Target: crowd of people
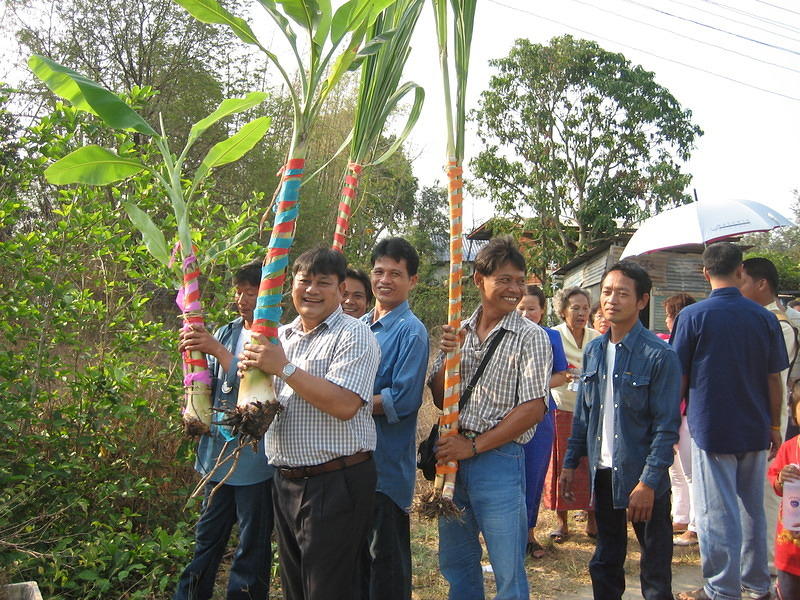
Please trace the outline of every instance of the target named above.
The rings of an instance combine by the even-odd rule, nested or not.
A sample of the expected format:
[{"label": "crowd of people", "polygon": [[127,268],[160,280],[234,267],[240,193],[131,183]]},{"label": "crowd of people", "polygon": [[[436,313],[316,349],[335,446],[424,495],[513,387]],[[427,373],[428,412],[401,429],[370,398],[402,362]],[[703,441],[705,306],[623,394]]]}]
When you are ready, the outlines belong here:
[{"label": "crowd of people", "polygon": [[[562,323],[551,329],[541,326],[548,302],[540,287],[527,284],[525,259],[510,237],[495,237],[475,257],[473,278],[481,303],[457,330],[445,325],[432,358],[427,330],[409,306],[409,296],[416,283],[419,258],[412,244],[401,238],[382,239],[373,250],[369,274],[348,267],[344,255],[324,247],[306,251],[293,262],[291,296],[298,317],[281,328],[276,345],[250,334],[258,294],[260,263],[239,268],[233,279],[238,317],[212,334],[198,325],[181,333],[180,349],[207,353],[212,374],[214,407],[223,410],[236,404],[239,377],[250,368],[274,376],[276,397],[283,407],[255,451],[242,451],[235,465],[212,475],[197,526],[194,557],[181,575],[174,600],[209,599],[234,523],[240,531],[228,574],[227,599],[267,599],[273,558],[269,538],[275,529],[283,597],[293,600],[411,600],[412,568],[409,514],[415,487],[417,418],[426,384],[437,407],[443,406],[446,353],[461,348],[458,435],[442,436],[435,450],[439,463],[458,462],[453,499],[461,514],[439,517],[439,565],[453,600],[485,598],[481,536],[495,577],[497,600],[530,598],[525,559],[541,559],[546,551],[534,534],[541,505],[556,512],[556,527],[548,534],[555,544],[570,537],[568,510],[585,512],[585,532],[597,545],[588,567],[595,599],[618,600],[623,595],[629,523],[641,547],[640,586],[646,600],[672,600],[672,546],[699,544],[704,586],[677,596],[682,600],[769,599],[774,588],[780,600],[800,599],[800,524],[780,518],[784,485],[800,485],[800,437],[787,438],[788,415],[800,417],[800,383],[795,385],[800,314],[777,301],[778,273],[767,258],[743,259],[740,248],[725,241],[708,246],[702,259],[711,294],[704,300],[681,293],[664,301],[667,334],[653,334],[639,318],[650,301],[652,282],[647,272],[633,261],[620,261],[605,272],[596,304],[588,291],[575,287],[562,289],[551,302]],[[217,421],[199,443],[195,468],[204,476],[232,449],[233,432]]]}]

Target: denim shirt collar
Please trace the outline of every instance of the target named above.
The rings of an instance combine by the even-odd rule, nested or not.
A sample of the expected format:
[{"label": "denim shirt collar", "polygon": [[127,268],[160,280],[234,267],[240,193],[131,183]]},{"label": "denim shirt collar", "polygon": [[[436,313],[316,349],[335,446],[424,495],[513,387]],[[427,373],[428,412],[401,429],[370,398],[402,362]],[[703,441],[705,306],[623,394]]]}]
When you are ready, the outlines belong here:
[{"label": "denim shirt collar", "polygon": [[[616,344],[618,346],[622,345],[629,353],[634,348],[644,328],[640,320],[637,319],[637,321],[629,332],[625,335],[621,341]],[[604,352],[608,343],[611,343],[611,328],[602,336],[603,341],[602,345]]]},{"label": "denim shirt collar", "polygon": [[371,310],[365,315],[361,317],[362,321],[372,328],[380,326],[382,329],[389,330],[405,315],[410,311],[408,300],[405,300],[377,321],[373,322],[373,318],[375,309]]}]

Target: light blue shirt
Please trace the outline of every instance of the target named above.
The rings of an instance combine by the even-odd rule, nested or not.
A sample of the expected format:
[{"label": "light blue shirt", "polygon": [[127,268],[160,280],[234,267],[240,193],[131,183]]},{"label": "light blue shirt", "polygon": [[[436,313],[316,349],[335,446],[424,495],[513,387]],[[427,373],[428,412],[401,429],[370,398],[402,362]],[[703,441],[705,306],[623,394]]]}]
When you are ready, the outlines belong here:
[{"label": "light blue shirt", "polygon": [[416,437],[417,415],[421,405],[429,352],[429,341],[427,331],[419,319],[414,315],[405,301],[379,320],[373,323],[373,310],[363,316],[362,320],[369,325],[376,337],[381,349],[381,360],[374,386],[374,394],[382,397],[384,415],[373,415],[377,433],[377,447],[374,454],[378,474],[377,491],[387,495],[399,508],[408,511],[412,502],[416,473]]},{"label": "light blue shirt", "polygon": [[[264,451],[264,441],[262,437],[259,441],[256,451],[247,446],[240,451],[239,460],[235,470],[225,483],[233,486],[252,485],[272,478],[274,470],[268,463]],[[229,369],[226,373],[215,357],[208,355],[209,370],[212,376],[213,408],[224,409],[232,409],[236,406],[240,381],[237,375],[238,358],[234,355]],[[220,455],[225,447],[225,456],[230,456],[238,444],[238,439],[234,439],[225,446],[227,437],[220,426],[212,423],[209,434],[202,436],[198,444],[195,468],[201,475],[205,475],[214,468]],[[235,353],[237,342],[243,327],[243,318],[239,317],[216,331],[214,337],[228,350]],[[234,461],[230,460],[214,474],[212,481],[219,483],[228,473]],[[212,416],[215,421],[225,417],[222,413],[215,411]]]}]

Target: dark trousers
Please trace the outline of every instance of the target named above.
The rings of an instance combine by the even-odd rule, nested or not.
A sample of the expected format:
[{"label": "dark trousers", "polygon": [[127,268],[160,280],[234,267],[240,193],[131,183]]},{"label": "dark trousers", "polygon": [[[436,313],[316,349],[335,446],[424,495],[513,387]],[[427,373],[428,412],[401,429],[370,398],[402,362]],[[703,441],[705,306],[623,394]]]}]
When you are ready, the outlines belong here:
[{"label": "dark trousers", "polygon": [[285,600],[351,600],[359,595],[358,563],[373,512],[377,476],[374,461],[370,460],[351,467],[306,478],[288,479],[276,472],[273,490],[276,529],[278,537],[281,578]]},{"label": "dark trousers", "polygon": [[227,600],[265,600],[268,596],[271,561],[272,557],[270,538],[273,526],[273,511],[270,480],[256,484],[243,486],[222,485],[209,504],[208,496],[216,484],[212,482],[206,485],[202,513],[196,527],[195,548],[194,558],[184,570],[173,598],[177,600],[209,600],[212,596],[216,575],[234,523],[239,522],[239,543],[234,555],[229,574],[227,593]]},{"label": "dark trousers", "polygon": [[[594,495],[598,534],[595,553],[589,564],[589,568],[595,600],[621,600],[625,587],[624,563],[627,551],[627,510],[613,508],[611,469],[598,469],[595,476]],[[673,600],[671,585],[671,567],[673,548],[670,492],[655,499],[651,519],[646,522],[633,523],[633,527],[641,548],[640,575],[642,594],[646,600]]]},{"label": "dark trousers", "polygon": [[362,575],[362,600],[411,600],[411,569],[410,524],[409,515],[398,507],[387,495],[379,492],[375,494],[375,505],[372,521],[361,555],[360,571]]},{"label": "dark trousers", "polygon": [[795,600],[800,598],[800,576],[780,570],[777,570],[777,594],[778,600]]}]

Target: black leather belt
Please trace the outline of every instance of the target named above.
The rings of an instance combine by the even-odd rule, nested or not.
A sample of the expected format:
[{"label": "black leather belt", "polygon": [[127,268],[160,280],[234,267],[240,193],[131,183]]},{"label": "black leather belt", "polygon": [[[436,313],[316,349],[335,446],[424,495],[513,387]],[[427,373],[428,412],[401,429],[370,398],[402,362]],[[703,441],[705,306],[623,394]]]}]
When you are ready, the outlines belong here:
[{"label": "black leather belt", "polygon": [[276,467],[282,477],[289,479],[309,478],[322,474],[341,470],[371,460],[373,452],[369,451],[363,451],[352,455],[337,458],[318,465],[297,467]]}]

